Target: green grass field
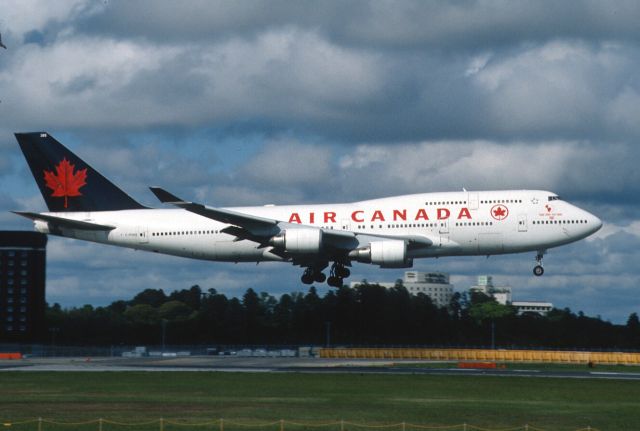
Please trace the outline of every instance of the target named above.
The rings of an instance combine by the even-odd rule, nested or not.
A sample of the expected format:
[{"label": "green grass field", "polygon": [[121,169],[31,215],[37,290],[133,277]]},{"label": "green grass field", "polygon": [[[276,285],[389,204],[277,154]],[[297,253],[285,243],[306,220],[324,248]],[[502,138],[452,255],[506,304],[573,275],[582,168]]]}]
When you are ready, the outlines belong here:
[{"label": "green grass field", "polygon": [[[634,365],[617,365],[595,364],[591,369],[585,364],[559,363],[539,363],[517,362],[497,362],[497,367],[513,370],[536,370],[559,371],[571,371],[584,372],[588,371],[597,372],[638,373],[640,373],[640,366]],[[414,362],[409,361],[394,363],[394,367],[405,368],[429,368],[433,369],[448,368],[457,368],[458,361],[448,361],[428,362],[430,361]]]},{"label": "green grass field", "polygon": [[[225,418],[224,431],[240,430],[281,431],[280,425],[245,427],[231,422],[256,424],[283,419],[287,421],[313,423],[342,420],[377,425],[405,422],[433,426],[455,425],[465,423],[489,429],[503,429],[529,425],[546,430],[575,430],[589,426],[602,430],[640,430],[640,385],[637,381],[473,376],[384,375],[366,374],[301,374],[184,372],[0,372],[0,419],[4,421],[6,431],[38,431],[37,423],[21,425],[15,422],[41,417],[61,422],[78,422],[100,418],[124,422],[141,422],[163,418],[175,421],[195,423]],[[97,424],[77,425],[56,425],[45,422],[40,431],[100,431]],[[102,431],[136,431],[159,430],[158,422],[149,425],[127,426],[103,424]],[[164,423],[163,431],[175,431],[189,429],[220,429],[219,425],[199,426],[179,426]],[[311,428],[285,422],[285,431],[294,431]],[[339,424],[312,429],[340,431]],[[347,424],[345,430],[363,430],[367,429]],[[407,426],[406,431],[418,430]]]}]

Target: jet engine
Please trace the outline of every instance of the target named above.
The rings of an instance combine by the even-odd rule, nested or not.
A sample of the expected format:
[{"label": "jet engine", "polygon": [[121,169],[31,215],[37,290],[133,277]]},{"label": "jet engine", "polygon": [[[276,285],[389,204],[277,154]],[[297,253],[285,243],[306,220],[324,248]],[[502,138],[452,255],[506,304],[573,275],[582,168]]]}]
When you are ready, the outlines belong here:
[{"label": "jet engine", "polygon": [[322,245],[322,232],[320,229],[298,228],[285,230],[270,239],[270,244],[277,248],[283,249],[288,252],[303,254],[312,254],[320,252]]},{"label": "jet engine", "polygon": [[384,241],[376,241],[372,242],[366,247],[354,250],[349,253],[349,257],[353,258],[359,262],[376,264],[383,268],[410,268],[413,264],[413,259],[407,257],[406,242],[401,240],[386,240]]}]

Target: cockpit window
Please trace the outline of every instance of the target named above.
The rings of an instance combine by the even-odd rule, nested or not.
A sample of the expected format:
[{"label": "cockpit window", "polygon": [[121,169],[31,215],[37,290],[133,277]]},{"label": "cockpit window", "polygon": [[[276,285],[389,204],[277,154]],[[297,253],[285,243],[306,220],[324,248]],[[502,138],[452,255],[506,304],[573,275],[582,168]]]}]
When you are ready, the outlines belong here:
[{"label": "cockpit window", "polygon": [[548,201],[560,200],[561,198],[559,196],[555,195],[556,196],[548,196]]}]

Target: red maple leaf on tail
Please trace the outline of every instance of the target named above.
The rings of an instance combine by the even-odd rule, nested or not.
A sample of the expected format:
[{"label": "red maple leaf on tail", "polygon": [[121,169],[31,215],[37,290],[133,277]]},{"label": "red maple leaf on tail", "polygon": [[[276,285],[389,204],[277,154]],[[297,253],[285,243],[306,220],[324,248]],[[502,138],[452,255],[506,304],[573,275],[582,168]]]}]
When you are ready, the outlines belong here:
[{"label": "red maple leaf on tail", "polygon": [[75,165],[71,164],[65,157],[56,167],[56,173],[44,170],[44,177],[47,187],[53,190],[52,197],[65,197],[64,208],[68,206],[67,197],[82,196],[79,189],[86,184],[86,168],[78,171],[74,173]]}]

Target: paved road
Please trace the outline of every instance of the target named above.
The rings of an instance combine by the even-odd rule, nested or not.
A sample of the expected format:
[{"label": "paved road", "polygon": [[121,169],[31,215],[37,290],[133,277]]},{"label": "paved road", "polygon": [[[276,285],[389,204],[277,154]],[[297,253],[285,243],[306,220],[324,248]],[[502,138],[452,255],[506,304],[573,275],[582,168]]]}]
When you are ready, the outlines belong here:
[{"label": "paved road", "polygon": [[341,360],[310,358],[249,358],[227,357],[204,357],[156,358],[32,358],[20,360],[0,361],[0,372],[39,371],[81,371],[85,372],[124,371],[188,371],[211,372],[269,372],[292,373],[344,373],[438,375],[458,375],[548,378],[601,379],[640,380],[640,372],[606,372],[586,369],[582,371],[542,370],[517,369],[517,364],[505,369],[460,369],[452,367],[453,363],[441,363],[442,367],[421,367],[414,362],[393,362],[378,360]]}]

